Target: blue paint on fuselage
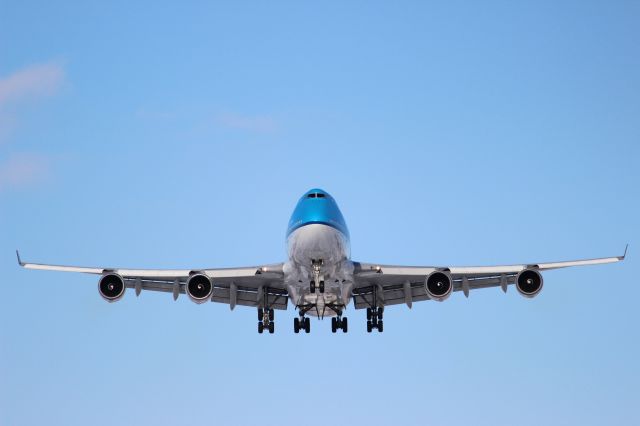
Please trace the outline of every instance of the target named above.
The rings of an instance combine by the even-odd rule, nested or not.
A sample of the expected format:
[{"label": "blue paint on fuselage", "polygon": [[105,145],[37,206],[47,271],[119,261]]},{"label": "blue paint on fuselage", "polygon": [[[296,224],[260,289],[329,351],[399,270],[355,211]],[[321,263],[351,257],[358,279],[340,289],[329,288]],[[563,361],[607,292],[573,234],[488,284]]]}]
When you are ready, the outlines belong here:
[{"label": "blue paint on fuselage", "polygon": [[300,198],[292,215],[288,225],[286,236],[289,237],[290,234],[300,227],[311,224],[322,224],[327,225],[339,231],[349,240],[349,232],[347,226],[340,210],[335,200],[325,191],[321,189],[311,189]]}]

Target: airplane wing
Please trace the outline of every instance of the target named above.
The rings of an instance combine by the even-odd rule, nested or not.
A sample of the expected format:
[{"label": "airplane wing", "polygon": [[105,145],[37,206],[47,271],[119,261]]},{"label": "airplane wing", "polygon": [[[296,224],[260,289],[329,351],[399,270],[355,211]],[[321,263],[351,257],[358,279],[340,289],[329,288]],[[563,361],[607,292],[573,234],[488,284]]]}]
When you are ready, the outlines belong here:
[{"label": "airplane wing", "polygon": [[[501,287],[505,293],[509,285],[515,284],[520,274],[526,271],[533,271],[536,276],[540,277],[539,288],[535,293],[527,294],[525,289],[524,296],[534,297],[542,287],[542,279],[540,272],[550,270],[577,266],[596,265],[619,262],[625,259],[627,248],[622,256],[569,261],[497,266],[448,267],[444,266],[401,266],[354,262],[354,285],[352,291],[353,302],[356,309],[361,309],[371,307],[379,307],[404,303],[411,308],[413,302],[427,300],[444,300],[451,292],[462,291],[467,298],[471,290],[493,287]],[[427,278],[440,271],[450,280],[451,288],[445,297],[430,297],[427,287]]]},{"label": "airplane wing", "polygon": [[257,307],[262,306],[285,310],[288,302],[288,295],[284,283],[283,263],[275,264],[235,268],[174,269],[139,269],[104,267],[88,267],[44,264],[24,262],[16,251],[20,266],[29,269],[83,273],[103,276],[116,275],[122,278],[125,288],[135,289],[136,296],[140,294],[142,290],[172,293],[174,300],[181,294],[185,294],[187,283],[190,277],[200,274],[207,276],[212,284],[210,301],[229,304],[232,310],[236,305]]}]

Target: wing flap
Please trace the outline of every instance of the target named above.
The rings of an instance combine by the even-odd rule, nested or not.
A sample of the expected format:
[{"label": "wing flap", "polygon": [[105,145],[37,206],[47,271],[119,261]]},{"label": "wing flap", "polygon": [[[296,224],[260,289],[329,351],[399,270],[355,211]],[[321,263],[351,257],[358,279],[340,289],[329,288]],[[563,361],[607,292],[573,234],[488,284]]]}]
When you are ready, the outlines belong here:
[{"label": "wing flap", "polygon": [[[543,271],[577,266],[600,265],[618,262],[625,259],[627,252],[628,245],[623,255],[619,256],[556,262],[546,262],[530,264],[486,266],[416,266],[386,265],[354,262],[354,287],[352,293],[354,306],[358,309],[374,306],[375,299],[384,306],[404,303],[410,306],[413,301],[429,300],[425,287],[425,278],[434,271],[448,271],[451,275],[454,292],[463,291],[468,295],[468,291],[477,289],[503,286],[506,292],[507,286],[515,284],[517,275],[522,271],[529,268]],[[406,294],[405,290],[407,281],[411,290],[411,298]],[[463,284],[469,285],[466,292]]]},{"label": "wing flap", "polygon": [[[83,273],[99,275],[106,273],[118,273],[124,280],[125,286],[136,290],[136,294],[143,290],[170,293],[174,293],[174,286],[178,283],[177,294],[185,294],[186,283],[191,274],[195,272],[203,272],[211,278],[213,285],[212,301],[220,303],[257,307],[259,303],[265,303],[275,309],[287,309],[288,295],[284,285],[283,264],[270,264],[262,266],[254,266],[234,268],[174,269],[144,269],[97,267],[89,267],[32,263],[23,261],[16,250],[18,262],[23,268],[40,270]],[[231,286],[236,289],[233,302],[231,296]]]}]

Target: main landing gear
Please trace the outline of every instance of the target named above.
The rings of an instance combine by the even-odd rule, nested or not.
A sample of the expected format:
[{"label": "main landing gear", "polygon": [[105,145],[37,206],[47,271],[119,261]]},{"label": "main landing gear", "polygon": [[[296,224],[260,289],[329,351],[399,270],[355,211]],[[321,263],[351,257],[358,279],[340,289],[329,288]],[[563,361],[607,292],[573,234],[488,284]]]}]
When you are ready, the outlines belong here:
[{"label": "main landing gear", "polygon": [[343,332],[343,333],[347,333],[348,329],[348,319],[345,317],[343,318],[340,316],[336,317],[333,317],[331,320],[332,333],[336,333],[340,328]]},{"label": "main landing gear", "polygon": [[384,307],[374,307],[372,308],[367,308],[366,312],[367,316],[367,332],[371,333],[374,328],[378,330],[378,332],[383,332],[383,319]]},{"label": "main landing gear", "polygon": [[270,334],[274,334],[274,309],[268,309],[258,308],[258,333],[262,334],[266,328]]},{"label": "main landing gear", "polygon": [[297,306],[298,310],[299,316],[298,318],[294,318],[294,331],[296,334],[300,332],[300,330],[304,330],[306,334],[310,333],[310,318],[304,315],[316,306],[313,304],[306,304],[304,305]]},{"label": "main landing gear", "polygon": [[300,330],[304,330],[306,334],[307,333],[310,333],[310,321],[309,317],[301,316],[298,318],[294,318],[294,331],[296,334],[300,332]]}]

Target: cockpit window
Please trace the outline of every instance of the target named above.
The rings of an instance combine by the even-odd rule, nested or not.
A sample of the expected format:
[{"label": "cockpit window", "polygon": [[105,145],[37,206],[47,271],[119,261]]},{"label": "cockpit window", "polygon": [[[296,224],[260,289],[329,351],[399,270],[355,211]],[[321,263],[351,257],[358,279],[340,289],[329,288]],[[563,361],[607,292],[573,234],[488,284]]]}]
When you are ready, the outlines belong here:
[{"label": "cockpit window", "polygon": [[319,198],[324,198],[325,196],[326,195],[322,193],[318,193],[317,196]]},{"label": "cockpit window", "polygon": [[309,198],[325,198],[325,194],[321,193],[311,193],[306,196]]},{"label": "cockpit window", "polygon": [[309,198],[316,198],[316,195],[318,194],[312,193],[311,193],[306,196]]}]

